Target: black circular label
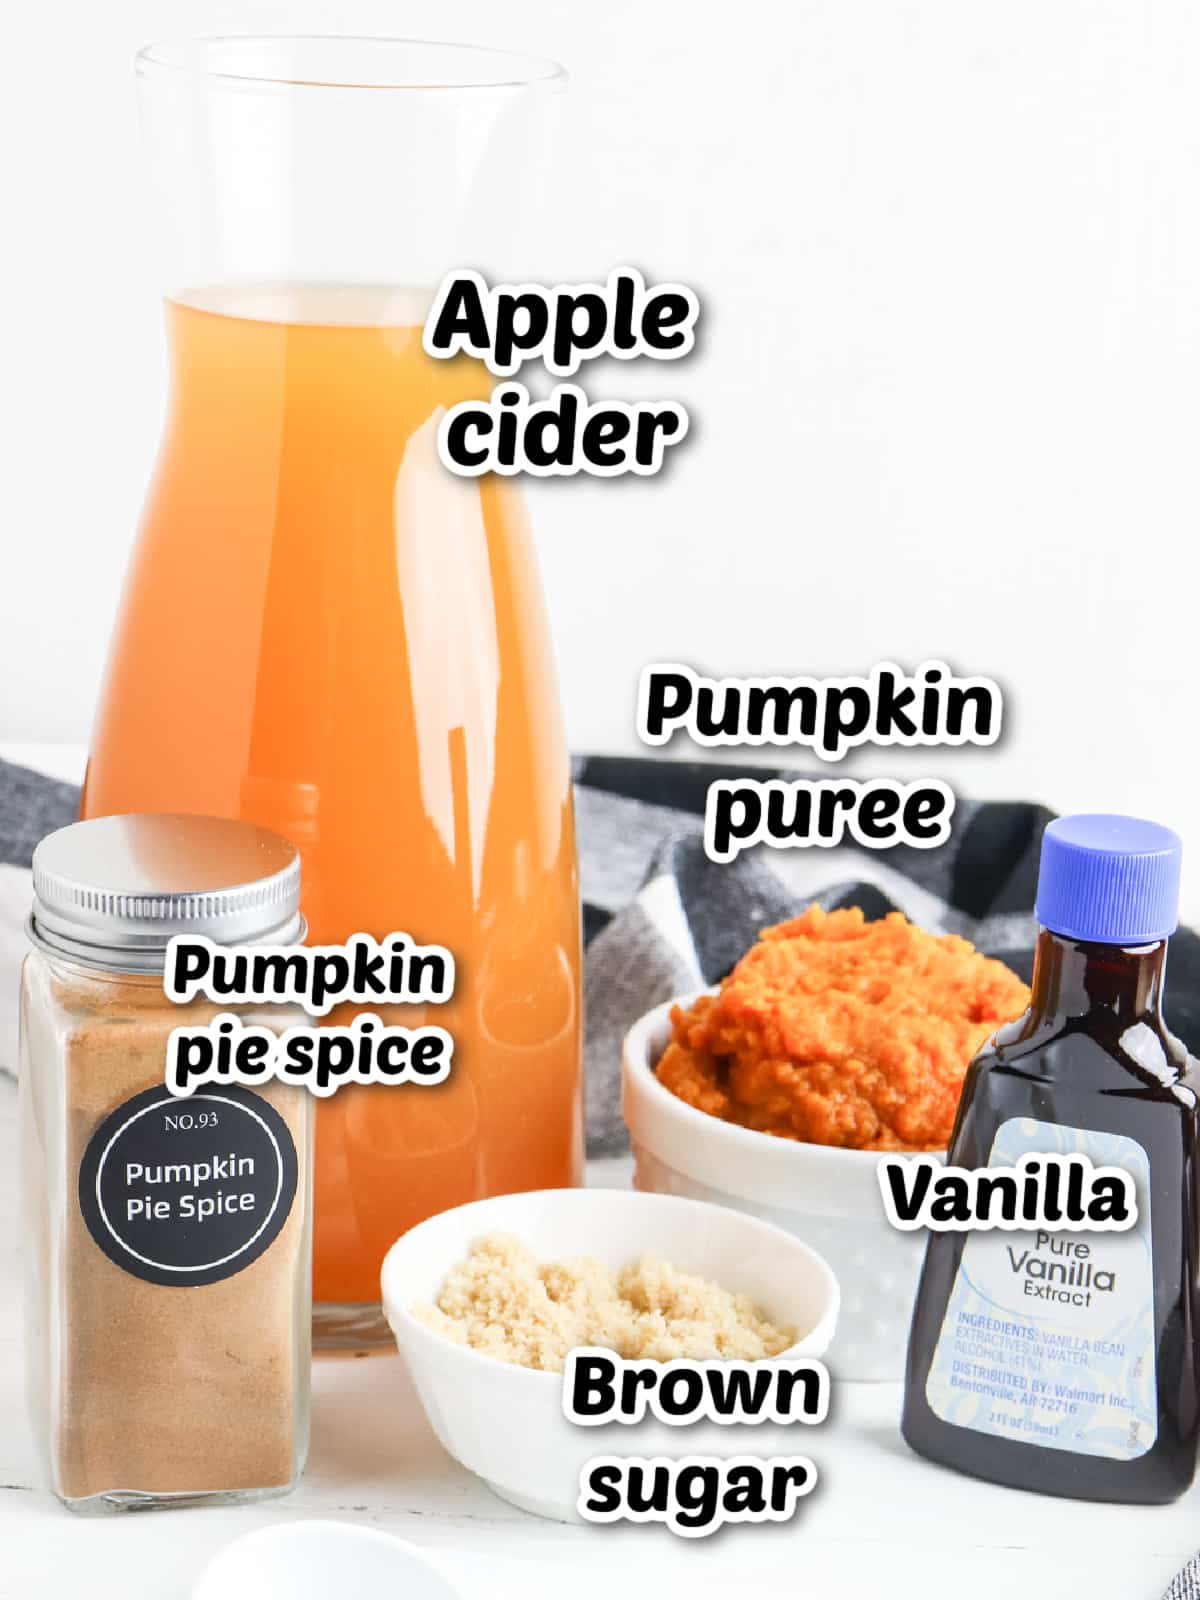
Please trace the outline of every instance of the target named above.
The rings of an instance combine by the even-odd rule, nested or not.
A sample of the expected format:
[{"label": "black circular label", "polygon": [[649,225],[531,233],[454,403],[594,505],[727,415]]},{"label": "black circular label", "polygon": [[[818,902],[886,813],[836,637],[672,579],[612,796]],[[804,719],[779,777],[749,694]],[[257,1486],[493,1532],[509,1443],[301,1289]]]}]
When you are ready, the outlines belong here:
[{"label": "black circular label", "polygon": [[79,1169],[79,1200],[84,1219],[96,1243],[114,1263],[137,1277],[158,1285],[206,1285],[227,1278],[257,1260],[277,1237],[291,1210],[297,1187],[297,1153],[289,1129],[277,1110],[260,1096],[233,1086],[179,1098],[161,1086],[134,1096],[106,1118],[88,1142]]}]

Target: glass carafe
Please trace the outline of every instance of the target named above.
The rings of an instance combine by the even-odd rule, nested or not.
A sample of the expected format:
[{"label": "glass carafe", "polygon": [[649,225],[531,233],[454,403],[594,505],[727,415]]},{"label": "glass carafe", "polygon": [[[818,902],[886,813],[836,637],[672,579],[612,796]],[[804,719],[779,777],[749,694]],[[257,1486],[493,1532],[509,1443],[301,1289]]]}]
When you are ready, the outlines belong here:
[{"label": "glass carafe", "polygon": [[420,324],[442,275],[464,265],[493,278],[537,277],[516,250],[544,153],[547,116],[564,83],[557,67],[500,53],[389,40],[243,38],[154,47],[138,58],[143,121],[165,262],[172,387],[164,437],[111,648],[94,731],[82,812],[185,811],[245,817],[287,835],[301,848],[310,943],[399,930],[452,949],[459,969],[456,996],[446,1007],[403,1008],[389,1020],[441,1022],[456,1038],[454,1070],[443,1087],[347,1088],[318,1107],[315,1182],[314,1329],[318,1344],[362,1344],[386,1336],[378,1311],[380,1261],[394,1237],[429,1214],[483,1195],[579,1182],[581,1166],[579,921],[570,775],[536,564],[518,493],[510,482],[458,479],[439,463],[435,433],[444,408],[491,385],[479,363],[425,357]]}]

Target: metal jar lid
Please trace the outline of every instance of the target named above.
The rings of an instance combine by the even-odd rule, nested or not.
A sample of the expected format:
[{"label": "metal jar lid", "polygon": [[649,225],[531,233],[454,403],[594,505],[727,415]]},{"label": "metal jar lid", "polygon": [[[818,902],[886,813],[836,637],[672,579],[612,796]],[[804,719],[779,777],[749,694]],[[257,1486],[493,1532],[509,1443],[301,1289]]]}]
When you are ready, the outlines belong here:
[{"label": "metal jar lid", "polygon": [[29,925],[30,936],[39,947],[90,967],[119,972],[152,973],[163,970],[168,940],[179,934],[201,935],[221,944],[259,943],[290,944],[302,942],[307,928],[299,911],[300,859],[296,847],[281,835],[247,822],[199,815],[135,814],[90,819],[63,828],[42,839],[32,855],[34,903]]}]

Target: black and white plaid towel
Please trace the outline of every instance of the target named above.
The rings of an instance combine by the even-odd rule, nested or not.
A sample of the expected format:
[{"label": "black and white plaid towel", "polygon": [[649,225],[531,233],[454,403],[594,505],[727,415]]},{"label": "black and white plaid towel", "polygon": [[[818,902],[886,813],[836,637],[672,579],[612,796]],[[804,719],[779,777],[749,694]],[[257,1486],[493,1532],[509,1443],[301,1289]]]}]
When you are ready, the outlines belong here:
[{"label": "black and white plaid towel", "polygon": [[[795,772],[640,758],[581,757],[574,762],[586,955],[588,1138],[591,1155],[618,1153],[627,1145],[619,1111],[619,1045],[628,1026],[654,1004],[720,981],[764,926],[794,915],[814,899],[827,908],[856,903],[872,917],[897,908],[929,931],[958,933],[1030,978],[1035,928],[1032,915],[1041,831],[1052,813],[1031,804],[958,802],[951,844],[936,851],[837,849],[756,850],[722,866],[706,860],[701,843],[706,789],[713,776],[795,776]],[[0,1071],[14,1071],[17,971],[26,947],[24,927],[30,900],[29,865],[37,839],[77,816],[78,790],[0,760]],[[1200,937],[1182,928],[1172,944],[1170,1021],[1186,1043],[1200,1047]]]},{"label": "black and white plaid towel", "polygon": [[[586,960],[589,1153],[616,1154],[627,1146],[619,1109],[619,1045],[629,1025],[656,1003],[720,981],[764,926],[795,914],[814,899],[827,908],[857,903],[872,917],[896,908],[930,931],[959,933],[1030,978],[1035,927],[1032,917],[1041,831],[1052,814],[1032,804],[959,802],[951,844],[936,851],[867,851],[857,848],[750,851],[730,864],[713,864],[702,853],[702,822],[707,786],[714,776],[796,776],[795,772],[640,758],[580,757],[575,772]],[[29,862],[37,839],[77,816],[77,789],[0,761],[0,1072],[15,1070],[17,972],[26,947],[24,929],[30,899]],[[1191,1047],[1200,1046],[1200,937],[1182,928],[1172,944],[1170,1021]]]},{"label": "black and white plaid towel", "polygon": [[[713,864],[702,852],[702,822],[707,788],[714,776],[792,777],[797,773],[644,759],[580,758],[575,768],[587,956],[586,969],[589,1151],[594,1155],[620,1151],[626,1143],[619,1107],[620,1040],[631,1022],[657,1003],[720,981],[764,927],[796,914],[814,899],[827,909],[858,904],[870,918],[897,909],[931,932],[959,934],[1030,980],[1035,932],[1033,913],[1042,829],[1053,813],[1032,804],[962,802],[956,808],[952,841],[942,849],[874,852],[855,847],[752,851],[727,864]],[[1193,1051],[1200,1045],[1200,936],[1182,928],[1172,942],[1169,1021]]]},{"label": "black and white plaid towel", "polygon": [[0,1077],[15,1075],[16,1063],[19,970],[28,946],[24,927],[31,901],[30,863],[33,849],[43,835],[75,819],[78,812],[78,789],[0,760]]},{"label": "black and white plaid towel", "polygon": [[1200,1600],[1200,1554],[1191,1559],[1175,1577],[1165,1594],[1162,1600]]}]

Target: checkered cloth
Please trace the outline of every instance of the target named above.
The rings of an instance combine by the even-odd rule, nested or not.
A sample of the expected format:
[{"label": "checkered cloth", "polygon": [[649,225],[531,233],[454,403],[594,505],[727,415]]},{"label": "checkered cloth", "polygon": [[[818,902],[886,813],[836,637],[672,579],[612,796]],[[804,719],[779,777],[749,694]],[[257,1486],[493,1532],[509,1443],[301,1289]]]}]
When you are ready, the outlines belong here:
[{"label": "checkered cloth", "polygon": [[18,980],[21,963],[28,948],[25,927],[31,900],[30,862],[33,850],[40,837],[78,817],[79,791],[73,786],[55,781],[21,767],[0,760],[0,1077],[15,1076],[17,1051]]},{"label": "checkered cloth", "polygon": [[[701,842],[706,789],[714,776],[793,777],[797,774],[701,763],[678,764],[644,759],[580,758],[576,773],[585,928],[588,939],[586,966],[589,1147],[593,1153],[617,1152],[626,1146],[619,1106],[620,1039],[631,1022],[657,1003],[720,981],[764,925],[787,919],[815,900],[827,909],[854,904],[874,918],[896,908],[929,931],[962,935],[1030,980],[1036,928],[1033,916],[1041,833],[1052,812],[1027,803],[958,803],[950,844],[933,852],[901,847],[878,853],[851,846],[835,849],[755,850],[724,866],[708,862]],[[1169,1021],[1195,1054],[1200,1039],[1200,936],[1181,928],[1172,942],[1168,988]]]},{"label": "checkered cloth", "polygon": [[[616,1154],[628,1144],[620,1114],[619,1071],[621,1039],[630,1024],[653,1005],[719,981],[754,940],[759,928],[795,914],[814,899],[827,908],[856,903],[872,917],[896,908],[930,931],[959,933],[1030,978],[1035,930],[1033,909],[1041,831],[1051,813],[1022,803],[958,803],[951,843],[940,850],[758,849],[720,866],[707,860],[701,842],[706,789],[714,776],[796,777],[796,773],[639,758],[580,757],[575,770],[586,958],[588,1144],[591,1154]],[[39,838],[77,815],[76,789],[0,761],[0,1071],[15,1071],[17,969],[24,952],[31,851]],[[1200,1044],[1200,937],[1181,929],[1171,947],[1170,1020],[1187,1044]]]}]

